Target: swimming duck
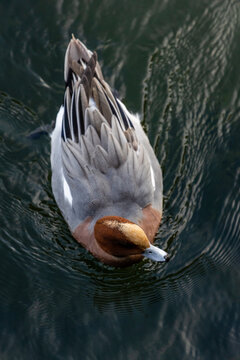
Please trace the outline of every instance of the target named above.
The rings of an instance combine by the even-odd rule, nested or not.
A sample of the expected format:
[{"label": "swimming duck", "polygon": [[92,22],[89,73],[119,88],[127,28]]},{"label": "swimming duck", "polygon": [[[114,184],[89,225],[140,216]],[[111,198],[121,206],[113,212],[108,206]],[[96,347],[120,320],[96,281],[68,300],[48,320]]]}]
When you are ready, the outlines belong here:
[{"label": "swimming duck", "polygon": [[145,133],[142,128],[138,117],[130,113],[104,80],[96,53],[91,51],[81,42],[73,36],[67,48],[65,56],[64,73],[65,87],[64,102],[57,115],[55,127],[51,136],[52,190],[57,203],[75,239],[83,246],[104,263],[115,266],[125,266],[139,261],[144,257],[163,262],[169,259],[166,252],[153,245],[154,237],[159,227],[162,215],[162,172],[153,150]]}]

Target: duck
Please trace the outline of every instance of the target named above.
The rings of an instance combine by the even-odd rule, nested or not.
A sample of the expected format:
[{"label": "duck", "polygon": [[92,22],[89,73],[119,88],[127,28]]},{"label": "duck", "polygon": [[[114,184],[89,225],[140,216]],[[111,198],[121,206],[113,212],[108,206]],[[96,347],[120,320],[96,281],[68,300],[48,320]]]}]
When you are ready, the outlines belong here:
[{"label": "duck", "polygon": [[90,50],[79,40],[72,35],[65,54],[64,73],[65,90],[63,101],[56,118],[55,126],[51,135],[51,162],[52,178],[51,182],[53,194],[57,204],[75,240],[90,252],[95,258],[108,265],[119,267],[128,266],[145,258],[155,261],[164,262],[170,260],[167,252],[154,245],[154,238],[161,222],[163,197],[162,193],[163,185],[161,168],[148,139],[141,125],[139,116],[131,114],[122,102],[104,79],[96,52]]}]

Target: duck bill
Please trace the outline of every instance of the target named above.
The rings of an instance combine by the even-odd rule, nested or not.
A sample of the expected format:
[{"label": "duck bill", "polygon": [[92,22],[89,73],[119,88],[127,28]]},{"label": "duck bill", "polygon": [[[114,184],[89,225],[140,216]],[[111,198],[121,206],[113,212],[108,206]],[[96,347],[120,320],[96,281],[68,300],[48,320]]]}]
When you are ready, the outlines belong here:
[{"label": "duck bill", "polygon": [[150,247],[145,250],[142,254],[145,257],[150,259],[154,261],[162,262],[166,262],[169,261],[169,257],[167,253],[163,250],[155,246],[151,245],[150,246]]}]

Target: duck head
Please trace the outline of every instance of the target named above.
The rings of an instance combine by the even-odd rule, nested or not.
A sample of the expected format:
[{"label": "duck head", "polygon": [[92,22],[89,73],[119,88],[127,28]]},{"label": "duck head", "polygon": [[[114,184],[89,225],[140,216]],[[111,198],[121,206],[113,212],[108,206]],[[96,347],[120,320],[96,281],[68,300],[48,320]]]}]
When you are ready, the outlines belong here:
[{"label": "duck head", "polygon": [[118,257],[122,257],[132,255],[138,255],[138,254],[153,260],[163,262],[169,260],[168,254],[163,250],[158,248],[150,243],[145,233],[141,227],[130,221],[124,218],[116,216],[108,216],[98,219],[94,228],[94,234],[95,238],[99,245],[103,250],[111,255]]}]

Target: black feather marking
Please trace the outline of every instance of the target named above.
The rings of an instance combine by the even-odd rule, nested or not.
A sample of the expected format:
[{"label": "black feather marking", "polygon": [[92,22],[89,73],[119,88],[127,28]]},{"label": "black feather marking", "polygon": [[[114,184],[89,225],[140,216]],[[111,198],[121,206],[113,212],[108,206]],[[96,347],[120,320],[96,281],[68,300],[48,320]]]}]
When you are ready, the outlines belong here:
[{"label": "black feather marking", "polygon": [[75,91],[73,94],[72,100],[72,104],[71,108],[72,110],[71,115],[72,119],[72,123],[74,136],[76,140],[77,143],[78,141],[78,130],[77,117],[76,112],[75,95]]},{"label": "black feather marking", "polygon": [[125,114],[122,108],[116,98],[115,99],[115,100],[117,104],[119,110],[125,126],[126,131],[130,126],[129,125],[128,119],[129,120],[127,116]]},{"label": "black feather marking", "polygon": [[65,91],[68,86],[70,91],[71,96],[73,91],[72,86],[73,76],[73,72],[71,68],[69,68],[67,79],[67,81],[65,83]]},{"label": "black feather marking", "polygon": [[123,110],[122,107],[118,101],[116,97],[115,98],[115,99],[119,109],[124,122],[124,124],[128,124],[124,126],[126,126],[126,130],[127,129],[130,127],[134,128],[134,127],[131,121],[127,115]]},{"label": "black feather marking", "polygon": [[89,100],[90,90],[90,84],[88,79],[84,72],[82,76],[81,83],[84,87],[85,92],[86,94],[87,100]]},{"label": "black feather marking", "polygon": [[127,118],[130,124],[130,127],[134,128],[134,127],[131,120],[130,120],[128,116],[127,117]]},{"label": "black feather marking", "polygon": [[64,121],[62,121],[62,127],[61,132],[61,136],[64,141],[66,140],[64,136],[63,125],[64,127]]},{"label": "black feather marking", "polygon": [[112,103],[105,92],[104,90],[104,94],[107,100],[113,114],[113,116],[114,114],[119,121],[119,116],[116,111],[113,105],[112,104]]},{"label": "black feather marking", "polygon": [[[112,94],[116,102],[122,118],[126,130],[130,127],[134,128],[134,127],[131,121],[127,115],[124,112],[120,104],[119,103],[115,94],[113,90],[112,93]],[[106,93],[105,94],[105,90],[104,93],[107,99],[111,109],[115,116],[119,119],[119,117],[116,113],[115,108],[113,112],[112,104],[110,103]],[[93,75],[95,76],[101,85],[104,91],[104,86],[100,79],[98,78],[97,74]]]},{"label": "black feather marking", "polygon": [[[64,103],[64,118],[63,125],[64,123],[65,134],[66,138],[69,138],[71,139],[71,135],[69,123],[67,107],[66,98],[66,94],[65,92]],[[64,139],[64,136],[63,137],[63,138],[65,141],[66,139]]]},{"label": "black feather marking", "polygon": [[78,111],[79,110],[80,126],[81,134],[83,134],[83,136],[85,132],[84,127],[84,117],[82,107],[81,94],[81,90],[80,88],[79,95],[79,107]]}]

